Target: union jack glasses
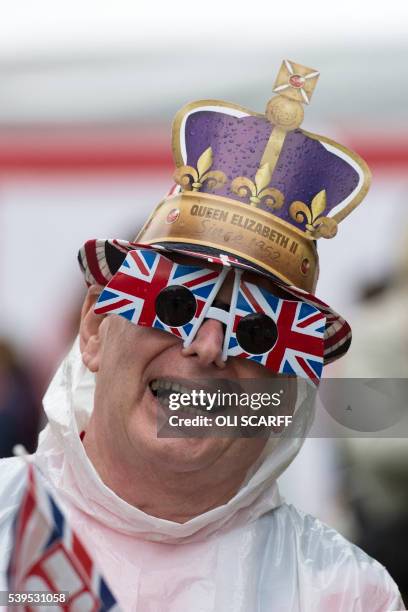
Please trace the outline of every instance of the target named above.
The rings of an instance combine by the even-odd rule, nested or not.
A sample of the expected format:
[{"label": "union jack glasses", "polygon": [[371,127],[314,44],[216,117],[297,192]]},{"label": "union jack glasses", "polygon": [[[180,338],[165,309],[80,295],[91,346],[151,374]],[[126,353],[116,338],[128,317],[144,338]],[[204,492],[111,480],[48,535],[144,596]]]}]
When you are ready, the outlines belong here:
[{"label": "union jack glasses", "polygon": [[191,344],[205,319],[215,319],[225,325],[223,349],[223,359],[230,357],[240,357],[255,361],[273,372],[313,379],[320,379],[323,364],[325,316],[321,311],[304,301],[283,299],[261,287],[242,279],[242,270],[234,268],[234,280],[230,304],[227,310],[217,306],[216,296],[232,267],[224,266],[217,270],[177,263],[152,250],[138,249],[129,252],[120,268],[102,292],[95,306],[96,314],[118,314],[134,324],[154,328],[173,334],[182,340],[185,347]]}]

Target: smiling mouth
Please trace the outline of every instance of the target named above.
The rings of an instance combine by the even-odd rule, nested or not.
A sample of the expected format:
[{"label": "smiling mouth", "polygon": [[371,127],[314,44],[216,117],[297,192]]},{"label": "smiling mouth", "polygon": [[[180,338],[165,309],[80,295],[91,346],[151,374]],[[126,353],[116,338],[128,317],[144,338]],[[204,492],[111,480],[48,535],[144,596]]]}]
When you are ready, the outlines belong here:
[{"label": "smiling mouth", "polygon": [[[212,393],[219,391],[217,388],[208,389],[204,389],[198,385],[194,387],[185,385],[178,380],[166,378],[156,378],[149,382],[149,387],[152,394],[161,405],[163,408],[168,409],[169,405],[170,395],[174,394],[178,396],[182,394],[188,394],[190,397],[194,390],[198,392],[202,391]],[[188,405],[179,406],[181,407],[176,411],[184,414],[190,414],[195,415],[204,413],[208,414],[209,412],[203,404],[193,404],[192,402]],[[218,412],[226,409],[222,406],[219,406],[215,404],[212,408],[210,413]]]}]

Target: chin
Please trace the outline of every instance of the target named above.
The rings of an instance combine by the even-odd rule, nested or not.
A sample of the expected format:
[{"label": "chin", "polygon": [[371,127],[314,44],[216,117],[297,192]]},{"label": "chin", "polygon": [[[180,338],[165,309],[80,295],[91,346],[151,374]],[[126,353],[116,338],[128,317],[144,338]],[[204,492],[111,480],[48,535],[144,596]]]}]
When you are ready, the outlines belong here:
[{"label": "chin", "polygon": [[187,438],[182,437],[166,438],[158,438],[156,430],[153,436],[138,436],[138,446],[139,452],[142,452],[146,460],[155,465],[160,465],[162,469],[169,471],[182,472],[187,472],[204,469],[212,464],[215,460],[232,441],[218,438]]},{"label": "chin", "polygon": [[158,401],[147,391],[145,397],[134,409],[127,426],[128,436],[134,449],[137,449],[137,455],[149,464],[159,466],[164,471],[187,472],[204,469],[212,464],[225,450],[232,442],[232,438],[208,437],[189,437],[185,436],[163,437],[158,437],[159,422],[161,417],[165,418]]}]

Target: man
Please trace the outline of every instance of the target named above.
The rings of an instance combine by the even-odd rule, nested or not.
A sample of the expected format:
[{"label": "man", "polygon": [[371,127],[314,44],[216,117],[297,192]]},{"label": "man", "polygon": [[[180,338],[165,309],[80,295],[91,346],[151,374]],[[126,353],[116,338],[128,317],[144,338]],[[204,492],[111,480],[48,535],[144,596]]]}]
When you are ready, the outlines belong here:
[{"label": "man", "polygon": [[[316,385],[324,364],[346,353],[352,335],[346,321],[313,295],[318,273],[316,239],[335,235],[338,223],[360,202],[368,189],[369,171],[362,160],[337,144],[298,129],[303,117],[302,103],[309,101],[319,73],[288,61],[283,62],[265,117],[225,102],[207,101],[190,104],[176,115],[173,131],[177,186],[150,217],[134,243],[116,240],[87,242],[78,255],[89,289],[82,311],[79,338],[51,384],[43,403],[50,423],[40,435],[39,447],[32,459],[54,492],[73,528],[87,546],[123,609],[147,612],[262,611],[382,611],[403,609],[397,588],[385,569],[328,527],[281,501],[276,480],[298,452],[313,415],[302,391],[302,379]],[[215,388],[221,380],[256,379],[261,386],[282,380],[288,413],[294,413],[291,434],[266,437],[214,436],[161,436],[157,424],[171,393],[179,394],[198,380]],[[3,489],[0,540],[2,552],[0,571],[5,571],[11,543],[10,522],[21,495],[25,469],[20,459],[10,459],[1,465]],[[330,218],[327,213],[344,206]],[[188,405],[192,415],[201,412]]]}]

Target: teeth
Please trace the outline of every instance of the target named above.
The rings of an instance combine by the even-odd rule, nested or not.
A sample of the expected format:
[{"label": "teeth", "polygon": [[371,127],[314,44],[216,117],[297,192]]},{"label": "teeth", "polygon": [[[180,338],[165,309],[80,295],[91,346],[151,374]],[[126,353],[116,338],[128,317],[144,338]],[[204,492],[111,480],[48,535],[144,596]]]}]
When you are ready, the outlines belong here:
[{"label": "teeth", "polygon": [[[185,393],[190,394],[192,389],[177,382],[170,381],[167,379],[155,379],[149,383],[150,388],[155,396],[164,407],[168,407],[169,397],[170,393],[179,393],[177,394]],[[183,406],[182,411],[184,413],[196,415],[197,411],[202,412],[202,408],[190,406]]]},{"label": "teeth", "polygon": [[191,393],[191,388],[186,387],[178,383],[163,379],[154,379],[149,385],[152,391],[158,391],[167,390],[171,392],[184,393]]}]

